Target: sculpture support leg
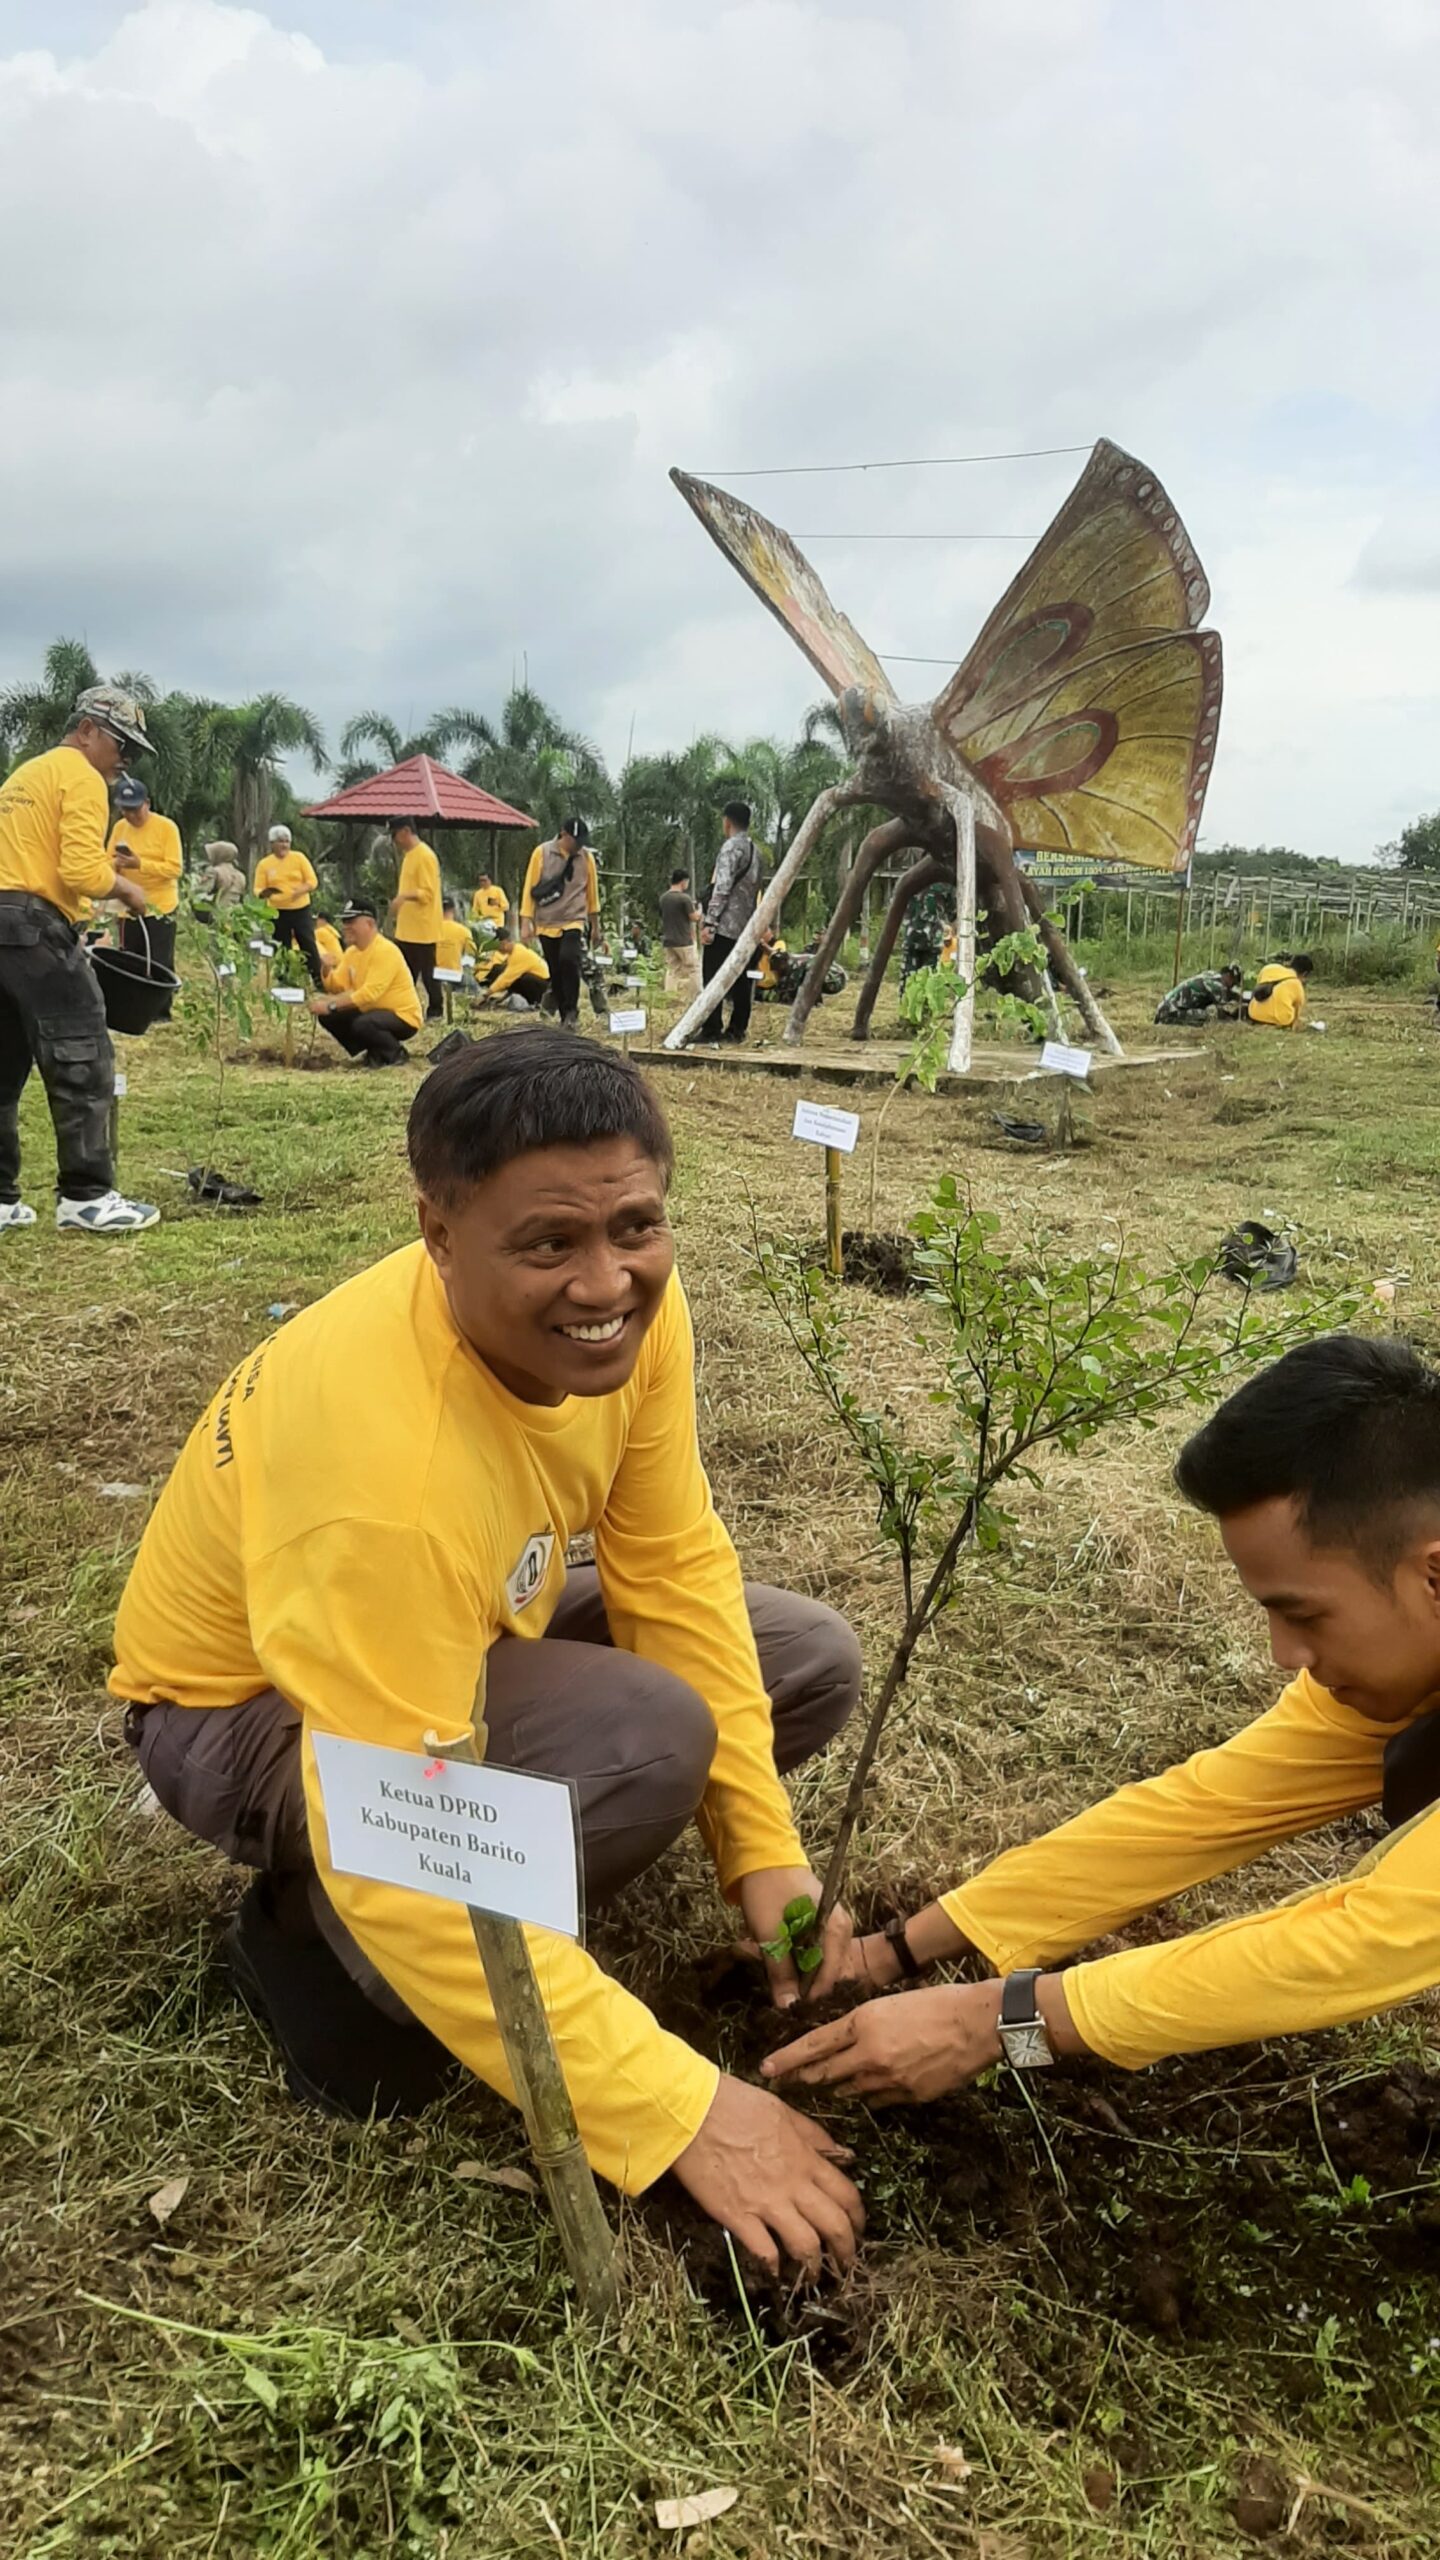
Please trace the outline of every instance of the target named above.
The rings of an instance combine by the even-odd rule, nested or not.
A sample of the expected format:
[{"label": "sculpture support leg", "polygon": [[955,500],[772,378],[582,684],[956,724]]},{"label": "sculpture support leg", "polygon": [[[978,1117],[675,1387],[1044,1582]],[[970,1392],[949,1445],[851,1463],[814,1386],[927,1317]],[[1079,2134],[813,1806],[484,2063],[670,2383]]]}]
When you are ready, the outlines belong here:
[{"label": "sculpture support leg", "polygon": [[919,893],[949,880],[953,875],[953,863],[928,855],[903,873],[896,885],[877,940],[851,1028],[851,1037],[859,1042],[867,1039],[874,1008],[908,906]]},{"label": "sculpture support leg", "polygon": [[948,1059],[950,1073],[968,1074],[972,1058],[976,984],[976,838],[974,805],[966,794],[947,788],[945,796],[955,821],[957,922],[956,967],[964,988],[955,1008]]},{"label": "sculpture support leg", "polygon": [[1110,1026],[1060,934],[1047,918],[1038,887],[1028,875],[1021,874],[1023,894],[1040,932],[1054,977],[1073,998],[1089,1031],[1100,1046],[1113,1056],[1124,1056],[1122,1045]]},{"label": "sculpture support leg", "polygon": [[854,804],[867,796],[853,783],[829,788],[820,794],[808,812],[755,911],[726,961],[665,1037],[664,1047],[667,1052],[679,1051],[720,1004],[751,961],[763,931],[779,914],[785,895],[812,850],[829,818],[840,808]]},{"label": "sculpture support leg", "polygon": [[824,981],[862,905],[870,881],[879,864],[912,841],[906,821],[894,817],[872,829],[863,840],[842,889],[834,913],[792,1005],[783,1036],[788,1045],[798,1044],[803,1038],[805,1027],[823,988]]}]

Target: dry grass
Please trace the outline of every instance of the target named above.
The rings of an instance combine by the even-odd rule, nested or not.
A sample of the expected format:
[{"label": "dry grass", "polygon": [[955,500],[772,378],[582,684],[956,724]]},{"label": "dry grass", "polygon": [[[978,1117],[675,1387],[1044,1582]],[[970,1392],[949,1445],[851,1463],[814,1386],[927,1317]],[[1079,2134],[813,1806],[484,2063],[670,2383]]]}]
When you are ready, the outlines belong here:
[{"label": "dry grass", "polygon": [[[7,2076],[0,2164],[0,2531],[26,2560],[163,2551],[179,2560],[397,2552],[638,2555],[661,2548],[650,2499],[728,2481],[742,2498],[687,2547],[726,2559],[1196,2555],[1250,2547],[1231,2510],[1247,2464],[1272,2463],[1298,2550],[1431,2551],[1440,2402],[1424,2277],[1386,2255],[1387,2202],[1340,2212],[1307,2113],[1363,2071],[1426,2054],[1434,2008],[1265,2061],[1275,2140],[1229,2133],[1243,2061],[1112,2085],[1124,2139],[1047,2097],[1041,2126],[1003,2089],[969,2101],[975,2154],[1000,2141],[1012,2181],[957,2203],[911,2122],[879,2119],[862,2152],[876,2238],[837,2325],[777,2336],[698,2300],[672,2257],[626,2214],[633,2290],[623,2335],[597,2352],[569,2320],[552,2237],[528,2201],[456,2178],[462,2159],[515,2157],[515,2124],[480,2091],[417,2127],[340,2128],[300,2113],[212,1968],[212,1940],[237,1886],[212,1857],[138,1812],[136,1780],[101,1692],[109,1615],[152,1490],[214,1381],[280,1304],[309,1299],[408,1232],[399,1132],[413,1080],[234,1071],[214,1156],[267,1195],[249,1220],[180,1209],[160,1232],[119,1249],[38,1233],[3,1242],[6,1620],[0,1639],[6,1763],[0,1850]],[[1003,1556],[979,1569],[915,1669],[858,1845],[854,1888],[863,1902],[932,1885],[1254,1712],[1274,1689],[1260,1638],[1205,1527],[1176,1506],[1166,1433],[1118,1438],[1048,1475]],[[1411,1276],[1400,1306],[1420,1339],[1440,1340],[1434,1033],[1420,1007],[1326,996],[1324,1040],[1223,1034],[1200,1064],[1104,1085],[1085,1110],[1094,1144],[1070,1157],[1030,1159],[995,1144],[991,1093],[957,1104],[901,1096],[889,1114],[878,1223],[901,1227],[941,1171],[964,1168],[983,1202],[1081,1242],[1116,1222],[1159,1259],[1270,1208],[1300,1220],[1311,1270]],[[719,1498],[752,1572],[818,1593],[850,1613],[874,1662],[888,1643],[895,1601],[866,1496],[748,1276],[743,1184],[777,1231],[819,1230],[821,1161],[788,1140],[792,1089],[673,1067],[662,1072],[682,1151],[675,1213],[701,1348],[701,1424]],[[178,1203],[161,1171],[207,1152],[210,1080],[171,1033],[133,1053],[124,1170],[133,1187]],[[717,1933],[714,1897],[692,1846],[631,1897],[605,1945],[642,1988],[674,1981]],[[1173,2335],[1138,2314],[1124,2217],[1164,2164],[1208,2315]],[[1196,1917],[1331,1871],[1354,1841],[1310,1842],[1192,1900]],[[1259,2151],[1278,2195],[1317,2202],[1313,2248],[1243,2239]],[[883,1382],[911,1381],[914,1327],[902,1304],[857,1303],[856,1344]],[[805,1831],[822,1846],[844,1785],[843,1749],[797,1787]],[[182,2174],[190,2187],[163,2231],[145,2198]],[[29,1164],[48,1168],[48,1141],[31,1111]]]}]

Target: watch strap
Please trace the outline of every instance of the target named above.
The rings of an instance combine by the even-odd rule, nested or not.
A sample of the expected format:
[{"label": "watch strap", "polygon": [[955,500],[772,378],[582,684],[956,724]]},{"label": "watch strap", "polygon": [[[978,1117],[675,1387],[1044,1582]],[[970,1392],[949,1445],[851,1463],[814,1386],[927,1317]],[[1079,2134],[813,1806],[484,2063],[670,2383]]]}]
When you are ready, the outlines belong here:
[{"label": "watch strap", "polygon": [[903,1915],[894,1918],[886,1924],[882,1934],[895,1953],[902,1975],[910,1979],[921,1979],[924,1970],[916,1958],[906,1936],[907,1920]]},{"label": "watch strap", "polygon": [[1004,1980],[998,2022],[1004,2026],[1032,2025],[1041,2022],[1035,1992],[1041,1968],[1029,1968],[1010,1973]]}]

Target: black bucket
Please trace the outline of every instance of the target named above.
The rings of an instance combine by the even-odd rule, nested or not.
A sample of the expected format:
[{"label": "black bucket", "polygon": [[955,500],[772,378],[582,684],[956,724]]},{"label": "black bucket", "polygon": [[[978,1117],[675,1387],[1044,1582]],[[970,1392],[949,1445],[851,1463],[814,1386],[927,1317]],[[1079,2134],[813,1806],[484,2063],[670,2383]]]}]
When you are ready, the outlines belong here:
[{"label": "black bucket", "polygon": [[176,974],[152,959],[148,947],[144,955],[129,949],[92,946],[90,957],[100,988],[108,1027],[121,1035],[140,1036],[168,1011],[181,984]]}]

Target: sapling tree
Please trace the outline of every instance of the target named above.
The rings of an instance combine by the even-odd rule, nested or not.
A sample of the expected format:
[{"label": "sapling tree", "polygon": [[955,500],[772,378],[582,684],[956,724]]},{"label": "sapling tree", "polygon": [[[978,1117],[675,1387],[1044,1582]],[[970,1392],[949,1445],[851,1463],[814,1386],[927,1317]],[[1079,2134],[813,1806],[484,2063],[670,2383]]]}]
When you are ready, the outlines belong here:
[{"label": "sapling tree", "polygon": [[[913,970],[899,992],[900,1013],[913,1038],[876,1118],[872,1138],[868,1222],[874,1231],[882,1135],[895,1094],[913,1084],[932,1094],[946,1065],[955,1011],[966,991],[967,979],[949,963]],[[983,956],[982,968],[985,978],[1005,978],[1023,969],[1044,970],[1047,958],[1038,928],[1031,925],[1001,936]],[[996,985],[989,994],[998,1027],[1019,1030],[1036,1039],[1044,1038],[1048,1025],[1045,1009]],[[977,925],[985,922],[983,909],[977,917]]]},{"label": "sapling tree", "polygon": [[1039,1461],[1049,1448],[1074,1454],[1106,1429],[1128,1422],[1149,1429],[1176,1402],[1211,1405],[1240,1372],[1352,1317],[1358,1300],[1336,1292],[1310,1301],[1258,1296],[1247,1287],[1237,1302],[1213,1255],[1177,1261],[1151,1272],[1118,1245],[1073,1255],[1041,1230],[1009,1240],[997,1215],[977,1207],[960,1181],[947,1175],[913,1226],[921,1301],[911,1365],[931,1380],[924,1399],[938,1427],[921,1435],[889,1403],[870,1403],[853,1382],[856,1363],[840,1298],[823,1274],[752,1225],[760,1284],[874,1490],[881,1538],[895,1556],[899,1586],[898,1627],[855,1763],[817,1911],[786,1910],[784,1954],[815,1946],[836,1898],[885,1722],[921,1639],[953,1601],[969,1555],[994,1551],[1011,1521],[1010,1488],[1039,1482]]}]

